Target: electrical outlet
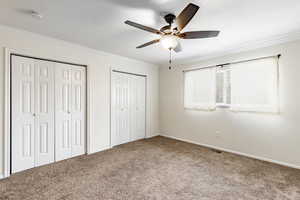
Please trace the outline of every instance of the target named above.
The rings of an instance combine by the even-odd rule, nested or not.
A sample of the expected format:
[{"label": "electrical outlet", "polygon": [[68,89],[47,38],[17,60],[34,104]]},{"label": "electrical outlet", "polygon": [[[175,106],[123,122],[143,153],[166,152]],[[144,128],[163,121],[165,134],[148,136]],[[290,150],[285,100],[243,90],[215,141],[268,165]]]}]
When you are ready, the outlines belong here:
[{"label": "electrical outlet", "polygon": [[221,137],[221,131],[215,131],[215,137],[216,139],[220,139]]}]

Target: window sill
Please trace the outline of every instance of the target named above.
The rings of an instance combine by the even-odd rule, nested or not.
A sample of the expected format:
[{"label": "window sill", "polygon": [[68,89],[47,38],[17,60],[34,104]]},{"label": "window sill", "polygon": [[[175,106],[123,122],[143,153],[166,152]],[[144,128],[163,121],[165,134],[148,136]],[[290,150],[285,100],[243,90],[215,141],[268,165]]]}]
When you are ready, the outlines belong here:
[{"label": "window sill", "polygon": [[229,104],[216,104],[216,108],[225,109],[230,109],[231,105]]}]

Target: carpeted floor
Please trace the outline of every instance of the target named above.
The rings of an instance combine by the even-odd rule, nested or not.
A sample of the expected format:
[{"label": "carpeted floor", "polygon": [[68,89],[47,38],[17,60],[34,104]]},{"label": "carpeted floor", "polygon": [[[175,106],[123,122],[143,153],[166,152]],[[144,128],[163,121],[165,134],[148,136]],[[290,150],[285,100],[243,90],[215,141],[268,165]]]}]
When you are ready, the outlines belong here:
[{"label": "carpeted floor", "polygon": [[37,199],[44,200],[52,199],[67,200],[125,200],[129,199],[134,200],[228,200],[284,200],[288,199],[300,200],[300,170],[292,169],[227,153],[217,153],[207,148],[162,137],[156,137],[151,139],[143,140],[127,144],[102,152],[87,156],[83,156],[14,174],[9,178],[0,181],[0,199],[33,200]]}]

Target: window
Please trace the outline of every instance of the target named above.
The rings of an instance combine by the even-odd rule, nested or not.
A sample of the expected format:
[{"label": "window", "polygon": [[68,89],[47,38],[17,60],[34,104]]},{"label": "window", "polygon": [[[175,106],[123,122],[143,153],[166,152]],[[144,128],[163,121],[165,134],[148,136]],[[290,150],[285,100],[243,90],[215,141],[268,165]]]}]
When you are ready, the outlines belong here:
[{"label": "window", "polygon": [[233,64],[220,68],[215,67],[211,68],[201,69],[194,71],[185,72],[185,92],[184,96],[185,108],[212,110],[218,107],[230,107],[231,110],[236,111],[259,112],[270,112],[274,113],[278,112],[278,60],[275,56],[270,58],[267,58]]}]

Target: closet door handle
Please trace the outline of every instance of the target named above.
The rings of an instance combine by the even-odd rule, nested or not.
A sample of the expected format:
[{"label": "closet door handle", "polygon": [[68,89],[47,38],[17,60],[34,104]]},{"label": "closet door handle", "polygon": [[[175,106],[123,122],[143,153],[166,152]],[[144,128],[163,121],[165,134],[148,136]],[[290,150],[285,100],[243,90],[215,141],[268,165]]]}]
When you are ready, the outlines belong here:
[{"label": "closet door handle", "polygon": [[34,116],[32,117],[36,117],[36,114],[35,113],[31,114]]},{"label": "closet door handle", "polygon": [[71,112],[69,111],[66,113],[71,114]]}]

